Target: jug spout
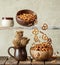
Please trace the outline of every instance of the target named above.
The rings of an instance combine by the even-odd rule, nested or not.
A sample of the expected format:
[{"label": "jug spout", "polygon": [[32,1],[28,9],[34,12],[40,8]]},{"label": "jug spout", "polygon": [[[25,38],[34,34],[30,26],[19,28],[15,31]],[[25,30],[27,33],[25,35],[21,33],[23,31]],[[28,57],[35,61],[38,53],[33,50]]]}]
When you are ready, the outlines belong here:
[{"label": "jug spout", "polygon": [[24,47],[25,46],[27,45],[30,39],[29,39],[25,37],[24,36],[21,40],[20,46]]}]

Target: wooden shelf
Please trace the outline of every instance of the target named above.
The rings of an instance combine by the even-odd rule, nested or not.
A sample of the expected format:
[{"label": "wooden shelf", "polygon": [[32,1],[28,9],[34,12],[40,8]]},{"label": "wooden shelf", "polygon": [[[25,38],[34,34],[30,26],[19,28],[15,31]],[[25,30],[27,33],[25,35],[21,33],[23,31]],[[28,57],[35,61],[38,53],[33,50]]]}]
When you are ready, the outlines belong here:
[{"label": "wooden shelf", "polygon": [[[0,27],[0,30],[6,30],[17,29],[26,29],[31,30],[35,28],[38,28],[39,30],[42,29],[38,26],[26,27],[22,26],[24,27]],[[49,26],[47,30],[60,30],[60,27],[56,26]]]},{"label": "wooden shelf", "polygon": [[17,29],[26,29],[30,30],[36,28],[34,27],[0,27],[0,30],[6,30]]}]

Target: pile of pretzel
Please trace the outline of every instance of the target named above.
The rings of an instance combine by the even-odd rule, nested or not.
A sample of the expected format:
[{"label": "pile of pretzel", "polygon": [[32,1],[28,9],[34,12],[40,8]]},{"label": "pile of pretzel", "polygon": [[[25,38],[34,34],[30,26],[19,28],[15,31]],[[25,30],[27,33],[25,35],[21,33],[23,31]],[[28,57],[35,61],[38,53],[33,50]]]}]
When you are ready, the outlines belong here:
[{"label": "pile of pretzel", "polygon": [[25,13],[18,15],[18,19],[19,18],[25,22],[34,21],[35,20],[35,16],[32,14],[28,13]]},{"label": "pile of pretzel", "polygon": [[34,45],[32,48],[32,50],[41,51],[48,51],[53,48],[52,47],[52,46],[46,42],[42,42],[42,43]]}]

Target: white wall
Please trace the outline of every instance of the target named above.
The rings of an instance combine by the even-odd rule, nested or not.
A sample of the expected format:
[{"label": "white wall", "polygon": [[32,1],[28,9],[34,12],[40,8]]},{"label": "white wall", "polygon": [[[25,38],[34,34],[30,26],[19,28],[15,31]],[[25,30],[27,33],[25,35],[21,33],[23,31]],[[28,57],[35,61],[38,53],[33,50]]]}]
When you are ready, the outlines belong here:
[{"label": "white wall", "polygon": [[[18,11],[22,9],[30,9],[36,12],[38,17],[38,24],[36,24],[40,27],[43,23],[46,23],[50,26],[60,26],[60,0],[0,0],[0,25],[1,27],[1,23],[2,17],[10,17],[10,16],[14,18],[14,21],[15,25],[13,26],[20,26],[16,21],[15,17],[17,12]],[[4,55],[8,55],[7,48],[8,50],[8,47],[12,46],[12,44],[13,46],[12,41],[14,37],[14,34],[16,30],[0,30],[0,56]],[[58,51],[60,52],[60,30],[50,30],[46,31],[47,34],[48,35],[52,38],[53,42],[52,44],[55,51],[55,52]],[[32,38],[31,39],[28,45],[27,46],[27,50],[28,48],[29,49],[31,45],[33,42],[33,37],[31,33],[31,30],[24,30],[24,36],[27,36],[28,38]],[[30,55],[29,52],[29,50],[28,50],[27,51],[28,55]]]}]

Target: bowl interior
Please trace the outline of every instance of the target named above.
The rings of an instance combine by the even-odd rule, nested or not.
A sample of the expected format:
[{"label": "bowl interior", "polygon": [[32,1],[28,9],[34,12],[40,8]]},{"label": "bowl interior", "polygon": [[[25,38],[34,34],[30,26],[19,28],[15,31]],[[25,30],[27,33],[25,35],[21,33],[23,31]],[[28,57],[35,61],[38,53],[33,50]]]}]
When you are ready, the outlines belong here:
[{"label": "bowl interior", "polygon": [[19,15],[25,13],[37,15],[32,11],[30,10],[21,10],[19,11],[18,11],[17,15]]}]

